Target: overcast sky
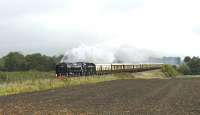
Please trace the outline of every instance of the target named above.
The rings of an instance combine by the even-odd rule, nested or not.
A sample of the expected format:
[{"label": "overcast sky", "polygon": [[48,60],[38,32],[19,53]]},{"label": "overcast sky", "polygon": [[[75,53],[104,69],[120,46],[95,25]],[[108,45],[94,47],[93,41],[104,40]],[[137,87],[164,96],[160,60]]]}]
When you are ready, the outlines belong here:
[{"label": "overcast sky", "polygon": [[114,48],[126,44],[134,47],[147,49],[171,55],[193,55],[200,56],[200,1],[198,0],[0,0],[0,56],[4,55],[10,51],[18,51],[25,53],[41,52],[49,55],[53,55],[63,53],[70,48],[74,48],[81,44],[93,46]]}]

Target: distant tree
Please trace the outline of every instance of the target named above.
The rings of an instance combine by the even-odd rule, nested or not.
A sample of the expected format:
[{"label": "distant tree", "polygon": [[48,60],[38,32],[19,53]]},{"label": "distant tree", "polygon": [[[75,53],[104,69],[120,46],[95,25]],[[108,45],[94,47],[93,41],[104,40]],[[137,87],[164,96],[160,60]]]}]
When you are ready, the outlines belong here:
[{"label": "distant tree", "polygon": [[198,57],[192,57],[192,58],[188,63],[187,61],[187,65],[188,65],[190,69],[192,74],[200,74],[200,58]]},{"label": "distant tree", "polygon": [[190,62],[191,58],[190,56],[186,56],[184,59],[185,64],[186,63]]},{"label": "distant tree", "polygon": [[191,71],[189,67],[186,63],[184,63],[180,65],[178,69],[178,71],[184,74],[184,75],[188,75],[191,74]]},{"label": "distant tree", "polygon": [[181,66],[180,64],[179,71],[182,72],[184,74],[200,74],[200,58],[199,57],[195,57],[195,56],[191,58],[190,56],[186,56],[184,59],[184,62]]},{"label": "distant tree", "polygon": [[26,60],[29,70],[34,70],[45,71],[49,71],[54,70],[56,62],[56,59],[52,58],[54,57],[45,56],[47,55],[42,55],[39,53],[34,53],[36,54],[31,54],[26,56],[26,58],[25,56]]},{"label": "distant tree", "polygon": [[11,52],[2,58],[0,58],[0,71],[25,71],[30,70],[47,71],[53,71],[55,69],[55,65],[60,62],[63,57],[63,55],[53,56],[49,56],[43,55],[39,53],[30,54],[25,56],[22,54],[18,52]]},{"label": "distant tree", "polygon": [[44,68],[40,70],[45,71],[51,71],[55,69],[56,62],[55,61],[53,58],[53,57],[48,56],[44,55],[43,54],[42,59],[41,65],[42,64]]},{"label": "distant tree", "polygon": [[27,66],[29,70],[32,69],[39,69],[39,67],[41,63],[40,64],[41,60],[41,56],[42,57],[40,53],[34,53],[36,54],[31,54],[26,56],[25,58],[27,63]]},{"label": "distant tree", "polygon": [[6,70],[9,71],[22,71],[27,69],[26,65],[26,61],[24,55],[20,54],[22,53],[16,52],[10,52],[9,54],[4,57],[3,56],[4,61],[4,65]]},{"label": "distant tree", "polygon": [[4,59],[2,58],[0,58],[0,71],[4,71],[5,69],[4,63]]}]

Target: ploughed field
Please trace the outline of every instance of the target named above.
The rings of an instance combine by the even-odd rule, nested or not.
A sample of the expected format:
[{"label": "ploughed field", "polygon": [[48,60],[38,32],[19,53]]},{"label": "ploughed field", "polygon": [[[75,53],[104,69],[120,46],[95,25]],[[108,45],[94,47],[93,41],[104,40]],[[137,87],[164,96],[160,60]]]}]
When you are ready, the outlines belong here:
[{"label": "ploughed field", "polygon": [[154,79],[144,80],[140,79],[126,80],[118,80],[86,85],[82,85],[69,88],[62,88],[54,90],[14,95],[0,97],[0,112],[12,113],[17,114],[25,114],[46,112],[54,115],[58,111],[63,113],[68,112],[76,112],[81,113],[85,115],[87,111],[90,114],[99,114],[122,115],[120,114],[129,115],[133,114],[138,115],[200,115],[200,78],[191,78],[189,79],[185,78],[179,79]]}]

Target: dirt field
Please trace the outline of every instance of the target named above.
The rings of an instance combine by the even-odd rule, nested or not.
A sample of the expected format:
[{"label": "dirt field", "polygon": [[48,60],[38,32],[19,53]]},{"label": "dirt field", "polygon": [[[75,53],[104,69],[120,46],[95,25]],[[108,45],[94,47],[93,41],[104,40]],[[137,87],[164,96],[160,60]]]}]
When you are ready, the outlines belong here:
[{"label": "dirt field", "polygon": [[70,113],[75,112],[82,113],[82,115],[86,115],[86,112],[91,115],[99,114],[102,115],[133,115],[131,114],[140,115],[200,115],[200,78],[194,78],[192,79],[155,79],[143,80],[139,79],[135,80],[120,80],[101,83],[95,84],[78,86],[71,88],[63,88],[55,90],[23,94],[18,95],[6,96],[0,97],[0,109],[1,113],[6,112],[9,114],[20,114],[24,113],[25,114],[38,113],[38,114],[47,112],[51,114],[56,114],[58,111],[70,115]]}]

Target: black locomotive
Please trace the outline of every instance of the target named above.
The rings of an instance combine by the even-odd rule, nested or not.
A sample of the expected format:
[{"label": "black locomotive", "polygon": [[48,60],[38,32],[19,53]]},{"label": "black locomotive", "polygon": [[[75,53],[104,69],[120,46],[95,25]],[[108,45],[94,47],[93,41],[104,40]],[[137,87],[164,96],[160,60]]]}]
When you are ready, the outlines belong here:
[{"label": "black locomotive", "polygon": [[56,65],[56,75],[59,76],[85,76],[92,75],[96,74],[96,68],[95,64],[91,63],[79,62],[75,62],[77,63],[60,63]]}]

